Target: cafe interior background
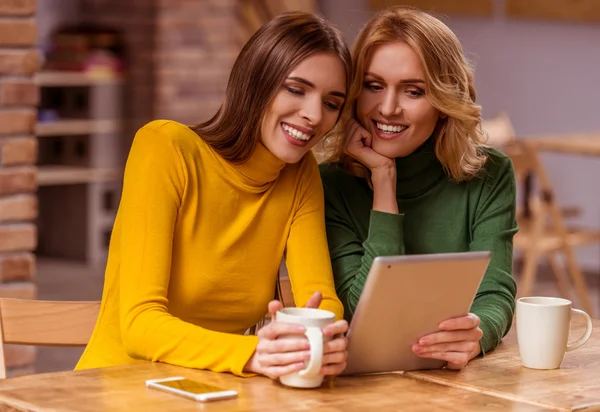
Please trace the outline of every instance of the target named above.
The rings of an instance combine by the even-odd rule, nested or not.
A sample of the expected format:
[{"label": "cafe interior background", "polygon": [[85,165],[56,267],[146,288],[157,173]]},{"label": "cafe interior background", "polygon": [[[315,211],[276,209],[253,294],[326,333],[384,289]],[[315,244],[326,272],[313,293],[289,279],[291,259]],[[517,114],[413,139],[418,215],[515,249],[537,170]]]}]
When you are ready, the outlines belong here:
[{"label": "cafe interior background", "polygon": [[[515,241],[515,277],[532,294],[571,297],[576,305],[598,315],[600,281],[600,193],[597,182],[600,171],[600,121],[598,99],[600,91],[600,3],[594,0],[257,0],[0,0],[0,297],[58,300],[97,300],[101,297],[108,240],[119,200],[123,166],[135,131],[150,119],[167,118],[193,125],[211,116],[219,106],[230,69],[245,40],[270,17],[286,10],[317,11],[340,27],[350,45],[359,29],[378,9],[393,4],[409,4],[437,13],[457,35],[476,68],[476,86],[490,143],[512,155],[518,170],[520,239]],[[78,348],[39,348],[7,345],[6,353],[9,376],[72,369],[82,350]]]}]

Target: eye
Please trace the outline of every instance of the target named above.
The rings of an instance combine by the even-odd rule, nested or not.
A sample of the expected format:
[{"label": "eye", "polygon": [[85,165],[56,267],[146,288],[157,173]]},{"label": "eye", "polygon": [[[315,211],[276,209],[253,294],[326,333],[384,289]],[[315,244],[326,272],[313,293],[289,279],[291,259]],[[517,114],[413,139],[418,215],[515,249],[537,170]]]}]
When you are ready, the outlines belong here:
[{"label": "eye", "polygon": [[405,92],[411,97],[416,98],[420,97],[424,95],[424,91],[420,89],[410,89]]},{"label": "eye", "polygon": [[342,106],[335,103],[325,101],[327,102],[324,102],[325,107],[329,110],[335,112],[340,110],[341,107]]},{"label": "eye", "polygon": [[383,90],[383,87],[377,83],[373,82],[365,82],[364,85],[365,88],[375,92]]},{"label": "eye", "polygon": [[285,89],[291,94],[295,95],[300,96],[304,95],[304,90],[300,88],[296,87],[289,86],[285,86]]}]

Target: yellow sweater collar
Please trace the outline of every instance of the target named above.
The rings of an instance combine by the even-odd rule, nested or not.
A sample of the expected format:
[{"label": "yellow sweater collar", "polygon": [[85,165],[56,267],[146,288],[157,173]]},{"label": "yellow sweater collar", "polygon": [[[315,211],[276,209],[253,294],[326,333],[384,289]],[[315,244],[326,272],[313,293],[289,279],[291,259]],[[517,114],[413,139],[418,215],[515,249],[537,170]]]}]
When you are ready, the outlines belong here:
[{"label": "yellow sweater collar", "polygon": [[235,172],[229,177],[233,177],[236,183],[246,190],[254,192],[263,192],[267,190],[278,177],[282,169],[285,167],[286,163],[275,156],[260,142],[258,142],[253,153],[247,161],[241,164],[237,164],[225,161],[224,159],[217,155],[220,161],[227,169],[232,168]]}]

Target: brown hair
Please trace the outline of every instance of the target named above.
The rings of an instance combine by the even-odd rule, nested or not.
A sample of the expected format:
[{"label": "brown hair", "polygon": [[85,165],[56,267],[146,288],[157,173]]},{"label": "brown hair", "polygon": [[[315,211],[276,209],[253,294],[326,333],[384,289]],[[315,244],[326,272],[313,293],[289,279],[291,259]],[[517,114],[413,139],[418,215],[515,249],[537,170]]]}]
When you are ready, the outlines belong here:
[{"label": "brown hair", "polygon": [[350,52],[339,30],[317,15],[303,12],[288,12],[274,18],[259,29],[250,39],[243,48],[235,62],[230,75],[223,103],[215,115],[209,120],[191,128],[225,159],[233,162],[242,163],[251,156],[260,137],[261,125],[265,110],[280,88],[289,72],[303,60],[313,53],[324,52],[334,53],[342,60],[346,69],[346,90],[349,86],[351,69]]},{"label": "brown hair", "polygon": [[409,45],[418,55],[425,73],[427,96],[432,105],[442,114],[434,131],[436,155],[449,176],[456,182],[468,180],[478,175],[487,158],[484,152],[480,150],[483,145],[483,133],[481,127],[481,107],[476,104],[473,69],[465,57],[461,44],[454,33],[440,20],[418,9],[400,6],[387,9],[369,21],[361,31],[355,42],[352,52],[353,67],[352,80],[342,120],[337,126],[326,143],[330,161],[341,161],[349,172],[368,178],[369,174],[367,168],[344,153],[345,141],[344,127],[349,119],[356,116],[356,102],[363,86],[363,78],[367,62],[374,48],[380,45],[395,42],[403,42]]}]

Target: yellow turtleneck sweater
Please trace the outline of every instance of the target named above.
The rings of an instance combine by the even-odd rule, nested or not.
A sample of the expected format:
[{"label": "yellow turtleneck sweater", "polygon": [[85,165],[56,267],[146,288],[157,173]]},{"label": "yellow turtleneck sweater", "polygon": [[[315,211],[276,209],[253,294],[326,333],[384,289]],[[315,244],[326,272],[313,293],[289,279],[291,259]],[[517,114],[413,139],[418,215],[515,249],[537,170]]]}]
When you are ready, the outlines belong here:
[{"label": "yellow turtleneck sweater", "polygon": [[76,368],[81,369],[127,364],[142,360],[158,361],[183,366],[244,375],[243,367],[254,352],[259,338],[242,334],[263,317],[273,296],[278,270],[284,251],[295,301],[301,307],[316,290],[324,293],[321,308],[330,310],[342,319],[343,308],[335,292],[325,233],[323,192],[316,161],[310,153],[295,165],[286,165],[260,144],[246,164],[235,165],[224,160],[188,127],[172,121],[155,121],[146,125],[136,134],[125,169],[123,193],[112,234],[99,319],[89,343]]}]

